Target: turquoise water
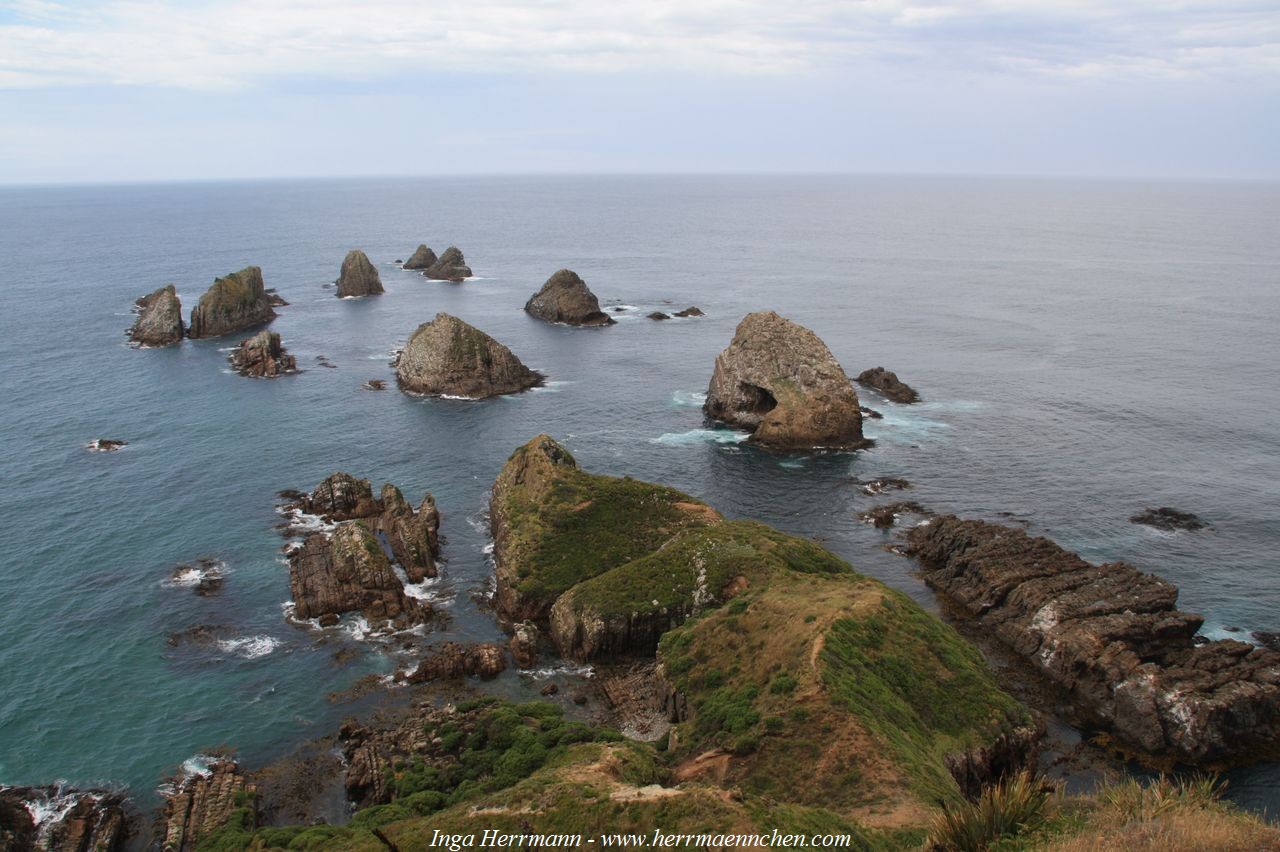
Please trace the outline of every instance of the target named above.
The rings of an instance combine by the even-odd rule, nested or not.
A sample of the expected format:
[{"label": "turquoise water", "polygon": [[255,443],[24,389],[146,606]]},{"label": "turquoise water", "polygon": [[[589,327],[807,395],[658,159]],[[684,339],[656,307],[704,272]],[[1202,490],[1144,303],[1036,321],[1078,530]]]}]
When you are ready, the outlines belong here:
[{"label": "turquoise water", "polygon": [[[560,437],[587,468],[675,484],[725,511],[815,537],[865,571],[930,602],[910,563],[880,549],[887,538],[854,517],[873,503],[850,479],[902,475],[917,483],[911,496],[933,509],[990,517],[1005,511],[1095,559],[1126,559],[1179,583],[1185,607],[1206,613],[1206,632],[1279,630],[1280,386],[1274,379],[1280,312],[1280,187],[1270,184],[1142,184],[960,179],[604,177],[207,184],[0,189],[2,456],[0,591],[0,783],[126,784],[146,803],[158,783],[188,757],[223,743],[260,762],[332,727],[352,706],[326,697],[398,662],[386,645],[289,625],[281,611],[290,594],[275,527],[278,489],[309,488],[334,469],[398,484],[412,500],[431,490],[443,511],[446,565],[433,593],[449,616],[440,638],[498,638],[499,631],[478,601],[491,572],[483,514],[489,485],[512,449],[540,431]],[[850,373],[884,364],[920,390],[925,404],[903,408],[863,395],[886,418],[866,424],[879,446],[863,453],[780,459],[742,445],[733,433],[706,427],[698,407],[715,358],[746,311],[772,308],[818,331]],[[269,382],[229,374],[224,349],[238,337],[142,351],[124,344],[133,299],[172,280],[188,310],[214,277],[253,263],[291,304],[274,324],[305,373]],[[489,331],[552,381],[541,391],[482,402],[431,400],[359,388],[369,378],[391,379],[390,352],[441,309]],[[560,266],[576,269],[603,300],[632,306],[612,329],[577,330],[540,324],[520,311],[527,297]],[[478,278],[461,285],[431,282],[394,266],[420,243],[461,246]],[[348,248],[363,248],[380,268],[387,295],[344,302],[329,287]],[[223,591],[205,598],[166,583],[173,566],[205,555],[226,565]],[[1212,530],[1171,536],[1127,523],[1131,513],[1170,504],[1206,517]],[[1274,768],[1239,774],[1235,793],[1252,804],[1278,801]],[[222,625],[225,646],[170,648],[165,637],[198,624]],[[643,314],[697,304],[708,317],[652,323]],[[83,445],[95,436],[129,440],[121,453],[90,454]],[[534,695],[541,683],[509,672],[497,688]],[[361,654],[339,665],[333,653],[351,643]]]}]

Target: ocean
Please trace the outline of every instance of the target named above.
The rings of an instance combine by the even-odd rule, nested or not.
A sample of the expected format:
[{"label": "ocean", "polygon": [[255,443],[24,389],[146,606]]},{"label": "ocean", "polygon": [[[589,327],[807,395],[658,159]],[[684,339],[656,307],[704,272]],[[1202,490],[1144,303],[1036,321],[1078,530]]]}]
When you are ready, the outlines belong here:
[{"label": "ocean", "polygon": [[[226,744],[253,766],[330,730],[353,706],[328,696],[397,666],[396,649],[353,622],[323,633],[285,621],[289,579],[277,533],[279,489],[309,489],[336,469],[400,486],[413,503],[430,490],[442,510],[445,565],[426,591],[448,617],[432,637],[480,641],[503,636],[482,602],[492,573],[485,512],[490,484],[513,449],[543,431],[561,440],[587,469],[672,484],[735,516],[815,538],[857,567],[937,609],[910,561],[885,550],[892,534],[860,523],[856,513],[894,498],[866,496],[854,480],[902,475],[916,486],[904,495],[934,510],[1024,524],[1093,560],[1125,560],[1180,585],[1182,607],[1203,613],[1212,638],[1280,630],[1280,381],[1280,185],[900,177],[595,176],[346,180],[1,188],[0,518],[0,783],[127,786],[144,806],[181,763]],[[864,424],[877,446],[861,452],[779,457],[740,443],[741,435],[705,424],[700,408],[715,359],[746,312],[772,309],[818,332],[851,375],[882,364],[918,390],[924,402],[905,407],[859,392],[885,418]],[[126,344],[132,300],[173,281],[187,313],[215,277],[254,264],[290,304],[273,324],[304,372],[269,381],[231,374],[225,351],[247,334],[140,351]],[[494,336],[550,380],[544,389],[480,402],[418,398],[394,390],[391,353],[438,311],[451,312]],[[524,302],[558,268],[574,268],[607,306],[627,306],[611,329],[548,326],[522,313]],[[420,244],[462,248],[476,277],[460,284],[431,281],[396,266]],[[385,296],[340,301],[330,286],[348,249],[363,248],[381,271]],[[1280,768],[1265,765],[1231,774],[1231,796],[1253,808],[1280,809]],[[1168,504],[1201,515],[1209,529],[1168,534],[1128,522],[1135,511]],[[203,557],[221,565],[223,589],[206,597],[170,580],[174,567]],[[536,698],[540,679],[509,671],[488,689]],[[215,626],[213,644],[169,643],[170,636],[201,624]],[[653,322],[645,314],[693,305],[706,317]],[[85,450],[98,436],[130,442],[116,454]],[[390,382],[383,393],[361,389],[372,378]]]}]

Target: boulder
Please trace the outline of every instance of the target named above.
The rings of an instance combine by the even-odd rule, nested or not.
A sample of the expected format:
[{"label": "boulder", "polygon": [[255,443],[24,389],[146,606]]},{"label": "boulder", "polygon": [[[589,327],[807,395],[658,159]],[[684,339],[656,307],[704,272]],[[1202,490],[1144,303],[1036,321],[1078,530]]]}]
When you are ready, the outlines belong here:
[{"label": "boulder", "polygon": [[917,402],[919,398],[917,393],[907,385],[899,380],[896,374],[880,366],[863,372],[857,377],[856,381],[865,387],[871,388],[886,398],[899,403],[908,404]]},{"label": "boulder", "polygon": [[146,296],[141,297],[135,301],[135,309],[138,315],[129,333],[130,340],[143,346],[164,346],[179,342],[185,334],[181,303],[173,284],[168,284]]},{"label": "boulder", "polygon": [[671,318],[668,314],[659,311],[655,311],[647,315],[647,318],[657,321],[668,320]]},{"label": "boulder", "polygon": [[870,444],[862,435],[862,421],[858,397],[845,373],[824,343],[813,332],[772,312],[751,313],[739,324],[732,342],[717,358],[703,409],[710,418],[752,431],[750,441],[768,448],[784,451],[824,448],[858,448]]},{"label": "boulder", "polygon": [[268,323],[276,317],[270,298],[265,290],[261,268],[251,266],[217,279],[201,297],[197,306],[192,310],[188,336],[192,338],[204,338],[221,336]]},{"label": "boulder", "polygon": [[1131,523],[1146,525],[1165,531],[1173,531],[1180,530],[1193,531],[1201,529],[1205,526],[1204,522],[1196,515],[1169,507],[1162,507],[1154,509],[1148,509],[1129,518]]},{"label": "boulder", "polygon": [[531,315],[548,322],[579,326],[595,326],[612,325],[616,322],[600,310],[599,301],[579,276],[571,270],[561,269],[552,275],[538,292],[531,297],[526,304],[524,310]]},{"label": "boulder", "polygon": [[462,252],[454,246],[449,246],[432,265],[423,272],[425,277],[438,280],[461,281],[472,276],[472,270],[467,266]]},{"label": "boulder", "polygon": [[385,293],[378,271],[363,251],[351,249],[344,259],[337,282],[337,296],[341,298],[352,297],[361,297]]},{"label": "boulder", "polygon": [[422,270],[429,269],[439,261],[434,251],[424,244],[420,244],[408,260],[403,263],[403,268],[411,270]]},{"label": "boulder", "polygon": [[912,485],[907,479],[896,477],[878,477],[870,480],[857,482],[863,492],[869,495],[878,495],[889,491],[910,489]]},{"label": "boulder", "polygon": [[517,392],[541,385],[544,380],[542,375],[528,368],[507,348],[485,333],[446,313],[439,313],[431,322],[421,325],[412,335],[396,363],[396,376],[401,389],[411,392],[462,397],[477,399]]},{"label": "boulder", "polygon": [[379,379],[370,379],[363,384],[362,388],[369,390],[374,390],[378,391],[386,389],[386,381]]},{"label": "boulder", "polygon": [[127,445],[128,441],[117,439],[98,438],[92,440],[86,445],[87,449],[97,452],[115,452]]},{"label": "boulder", "polygon": [[244,341],[230,354],[229,359],[234,369],[242,375],[253,377],[275,377],[297,371],[295,358],[287,353],[282,345],[280,335],[274,331],[263,330],[253,337]]},{"label": "boulder", "polygon": [[675,312],[673,316],[682,318],[697,317],[705,316],[704,312],[694,305],[681,311]]},{"label": "boulder", "polygon": [[1280,757],[1280,653],[1233,640],[1202,642],[1196,635],[1204,619],[1176,608],[1178,589],[1173,585],[1122,562],[1094,565],[1048,540],[996,524],[944,516],[911,530],[909,551],[921,561],[926,582],[1063,689],[1084,723],[1105,730],[1130,750],[1157,763],[1175,762],[1207,769]]}]

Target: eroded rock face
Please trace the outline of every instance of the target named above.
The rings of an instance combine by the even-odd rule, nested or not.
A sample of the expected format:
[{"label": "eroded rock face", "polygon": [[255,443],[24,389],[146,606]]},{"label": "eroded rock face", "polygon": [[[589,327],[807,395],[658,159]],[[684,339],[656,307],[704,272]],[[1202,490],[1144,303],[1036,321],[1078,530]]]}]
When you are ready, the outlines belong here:
[{"label": "eroded rock face", "polygon": [[869,444],[863,437],[859,400],[848,378],[826,345],[811,331],[772,312],[750,313],[739,325],[732,343],[717,357],[703,412],[713,419],[751,430],[751,442],[782,451],[821,448],[856,448]]},{"label": "eroded rock face", "polygon": [[524,669],[532,668],[537,664],[540,632],[535,624],[526,621],[514,625],[512,629],[512,637],[509,644],[509,650],[518,667]]},{"label": "eroded rock face", "polygon": [[507,348],[485,333],[446,313],[439,313],[431,322],[421,325],[410,338],[396,365],[397,379],[402,390],[426,394],[456,396],[476,399],[517,392],[543,384],[542,375],[528,368]]},{"label": "eroded rock face", "polygon": [[279,333],[263,330],[253,337],[244,341],[230,354],[229,359],[234,369],[242,375],[252,377],[275,377],[286,374],[297,372],[296,359],[284,349]]},{"label": "eroded rock face", "polygon": [[432,265],[423,272],[425,277],[438,280],[459,281],[472,277],[472,270],[467,266],[462,252],[454,246],[449,246]]},{"label": "eroded rock face", "polygon": [[1280,654],[1230,639],[1197,645],[1194,638],[1204,619],[1176,609],[1177,588],[1124,562],[1093,565],[1046,539],[995,524],[945,516],[910,531],[910,549],[924,567],[926,580],[1063,688],[1084,720],[1103,729],[1140,754],[1207,768],[1275,758],[1280,742]]},{"label": "eroded rock face", "polygon": [[217,337],[268,323],[276,317],[270,298],[265,290],[261,268],[251,266],[216,280],[202,296],[198,304],[192,311],[188,336],[192,338]]},{"label": "eroded rock face", "polygon": [[164,849],[168,852],[191,852],[196,849],[199,842],[225,824],[234,810],[252,803],[256,785],[248,783],[234,760],[222,759],[211,764],[207,775],[196,774],[188,775],[177,782],[172,793],[167,796],[162,818],[161,835]]},{"label": "eroded rock face", "polygon": [[530,298],[524,308],[527,313],[548,322],[579,326],[595,326],[612,325],[616,322],[600,310],[598,298],[593,294],[582,279],[573,270],[561,269],[551,276],[539,291]]},{"label": "eroded rock face", "polygon": [[430,609],[408,596],[375,535],[361,520],[337,527],[331,536],[319,532],[309,535],[300,546],[289,553],[291,593],[295,604],[295,616],[301,619],[317,618],[330,623],[343,613],[359,612],[368,619],[395,622],[398,626],[423,621],[430,615]]},{"label": "eroded rock face", "polygon": [[302,495],[294,504],[304,512],[337,523],[361,520],[373,532],[382,534],[395,559],[411,582],[416,583],[437,575],[440,515],[433,496],[427,493],[415,511],[399,489],[391,484],[383,484],[379,498],[374,497],[370,481],[340,471],[329,476],[310,493]]},{"label": "eroded rock face", "polygon": [[138,315],[129,333],[130,341],[146,346],[164,346],[179,342],[185,334],[185,326],[182,319],[182,306],[173,284],[168,284],[146,296],[136,299],[135,306]]},{"label": "eroded rock face", "polygon": [[410,258],[403,263],[403,268],[410,270],[423,270],[428,269],[435,265],[438,261],[438,257],[433,250],[424,244],[420,244]]},{"label": "eroded rock face", "polygon": [[398,678],[413,683],[420,683],[439,679],[458,678],[474,676],[489,680],[506,669],[506,658],[501,646],[491,643],[464,645],[452,642],[446,642],[419,663],[416,669]]},{"label": "eroded rock face", "polygon": [[350,250],[344,259],[337,282],[337,296],[341,298],[377,295],[385,292],[377,269],[362,250]]},{"label": "eroded rock face", "polygon": [[910,387],[899,380],[896,374],[881,367],[876,367],[862,372],[855,380],[860,384],[876,391],[889,400],[905,404],[917,402],[919,398],[917,393]]},{"label": "eroded rock face", "polygon": [[[123,848],[129,821],[124,809],[125,801],[121,795],[99,791],[82,791],[60,786],[0,787],[0,849],[16,852],[114,852]],[[32,809],[52,815],[37,826],[32,815]]]}]

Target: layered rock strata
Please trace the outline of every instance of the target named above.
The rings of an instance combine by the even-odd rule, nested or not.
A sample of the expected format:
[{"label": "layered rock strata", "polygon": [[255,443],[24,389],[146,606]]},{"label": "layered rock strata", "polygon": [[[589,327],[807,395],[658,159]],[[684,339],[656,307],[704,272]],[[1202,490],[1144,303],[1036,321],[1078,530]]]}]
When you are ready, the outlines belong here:
[{"label": "layered rock strata", "polygon": [[921,561],[927,582],[1064,689],[1084,721],[1105,730],[1134,751],[1153,757],[1206,768],[1269,758],[1280,754],[1280,653],[1232,640],[1201,643],[1196,636],[1203,617],[1177,610],[1177,587],[1122,562],[1094,565],[1048,540],[995,524],[945,516],[910,531],[910,552]]},{"label": "layered rock strata", "polygon": [[826,345],[813,332],[770,311],[750,314],[741,321],[729,346],[717,357],[704,408],[707,417],[752,431],[750,441],[769,448],[784,451],[824,448],[857,448],[869,444],[863,437],[859,400],[848,378]]}]

